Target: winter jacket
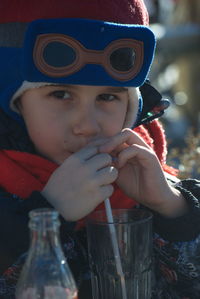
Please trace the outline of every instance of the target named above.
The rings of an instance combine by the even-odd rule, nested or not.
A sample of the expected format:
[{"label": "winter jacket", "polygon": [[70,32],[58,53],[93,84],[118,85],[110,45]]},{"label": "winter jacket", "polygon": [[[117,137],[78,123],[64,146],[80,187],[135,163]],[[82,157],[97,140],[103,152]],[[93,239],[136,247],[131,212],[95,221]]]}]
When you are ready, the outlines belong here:
[{"label": "winter jacket", "polygon": [[[189,179],[180,182],[171,175],[174,170],[165,165],[166,149],[164,134],[161,127],[157,121],[155,121],[145,127],[141,126],[136,130],[144,139],[148,143],[153,147],[162,164],[168,179],[184,196],[190,209],[186,215],[176,218],[171,219],[163,217],[153,211],[154,245],[155,275],[155,281],[152,293],[152,299],[199,299],[200,295],[200,193],[200,181]],[[12,186],[16,188],[16,182],[11,180],[11,184],[6,185],[6,181],[4,176],[0,174],[0,216],[0,298],[14,299],[15,286],[26,257],[29,244],[28,214],[32,209],[51,206],[41,194],[38,187],[25,197],[10,191]],[[66,221],[61,217],[61,227],[60,232],[63,249],[79,289],[79,299],[92,298],[91,291],[90,273],[87,252],[87,238],[84,225],[80,230],[76,230],[76,223]],[[20,153],[23,157],[27,154],[36,155],[33,144],[30,141],[25,129],[20,127],[17,123],[9,118],[0,110],[0,172],[2,173],[3,166],[5,161],[5,153],[11,154]],[[116,196],[122,196],[120,190],[116,190]],[[146,208],[138,205],[137,204],[136,208]],[[12,177],[16,177],[14,173]]]}]

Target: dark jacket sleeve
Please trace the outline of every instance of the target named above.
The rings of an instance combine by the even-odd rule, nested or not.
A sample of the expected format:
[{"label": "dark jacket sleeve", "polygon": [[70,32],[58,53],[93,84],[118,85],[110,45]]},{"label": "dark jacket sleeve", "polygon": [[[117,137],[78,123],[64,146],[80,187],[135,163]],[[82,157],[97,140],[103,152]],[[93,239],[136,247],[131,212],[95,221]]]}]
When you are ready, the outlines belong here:
[{"label": "dark jacket sleeve", "polygon": [[[29,217],[28,213],[32,210],[38,208],[53,208],[41,194],[40,192],[35,191],[26,199],[22,199],[15,195],[5,192],[1,190],[0,193],[0,273],[2,273],[23,253],[29,248],[30,240],[30,234],[28,226]],[[66,222],[61,216],[61,238],[64,238],[66,236],[66,232],[72,231],[76,223]]]},{"label": "dark jacket sleeve", "polygon": [[174,218],[167,218],[162,216],[157,213],[153,212],[154,216],[154,226],[155,232],[159,234],[163,238],[166,240],[176,242],[183,242],[192,240],[196,238],[200,233],[200,181],[193,179],[185,179],[187,180],[180,181],[173,186],[178,189],[182,194],[187,202],[189,208],[188,213],[180,217]]}]

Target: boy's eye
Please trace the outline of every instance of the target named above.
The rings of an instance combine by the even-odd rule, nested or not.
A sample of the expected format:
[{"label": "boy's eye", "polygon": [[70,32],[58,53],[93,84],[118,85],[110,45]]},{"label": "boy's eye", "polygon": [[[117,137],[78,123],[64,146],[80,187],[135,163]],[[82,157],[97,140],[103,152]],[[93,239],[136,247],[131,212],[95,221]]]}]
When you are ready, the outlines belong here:
[{"label": "boy's eye", "polygon": [[51,92],[51,93],[50,95],[56,98],[61,99],[67,99],[71,97],[71,96],[67,91],[63,90],[58,90]]},{"label": "boy's eye", "polygon": [[112,94],[102,94],[98,96],[98,99],[104,101],[110,102],[116,100],[117,98],[117,96]]}]

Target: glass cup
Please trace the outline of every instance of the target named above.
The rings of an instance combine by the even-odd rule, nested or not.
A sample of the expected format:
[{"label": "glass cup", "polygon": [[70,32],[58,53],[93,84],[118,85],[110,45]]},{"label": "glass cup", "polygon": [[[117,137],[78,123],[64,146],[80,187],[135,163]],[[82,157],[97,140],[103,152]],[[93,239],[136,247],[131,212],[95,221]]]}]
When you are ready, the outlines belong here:
[{"label": "glass cup", "polygon": [[[113,245],[110,233],[110,225],[114,225],[108,222],[105,211],[95,211],[87,217],[87,231],[89,258],[91,274],[93,299],[151,299],[152,265],[152,214],[148,211],[136,209],[115,209],[117,210],[112,210],[115,230],[118,244],[123,274],[123,281],[117,271],[116,262],[113,249]],[[125,279],[126,296],[124,296],[122,289],[122,283]]]}]

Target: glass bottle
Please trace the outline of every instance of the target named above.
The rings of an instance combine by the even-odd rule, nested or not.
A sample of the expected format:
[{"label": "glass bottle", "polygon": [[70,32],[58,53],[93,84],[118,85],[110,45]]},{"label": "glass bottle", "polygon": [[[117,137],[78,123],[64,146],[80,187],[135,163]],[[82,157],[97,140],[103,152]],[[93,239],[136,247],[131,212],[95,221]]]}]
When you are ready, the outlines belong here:
[{"label": "glass bottle", "polygon": [[30,211],[29,215],[30,217],[29,226],[31,233],[31,243],[26,261],[22,270],[16,289],[16,299],[58,299],[77,299],[77,289],[72,275],[63,253],[60,243],[59,234],[59,230],[60,222],[58,218],[58,212],[53,209],[38,209]]}]

